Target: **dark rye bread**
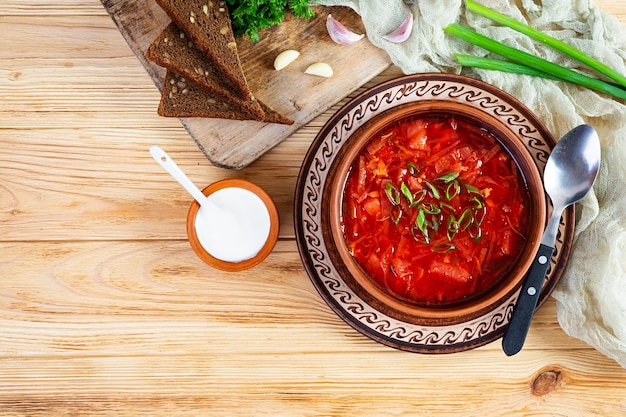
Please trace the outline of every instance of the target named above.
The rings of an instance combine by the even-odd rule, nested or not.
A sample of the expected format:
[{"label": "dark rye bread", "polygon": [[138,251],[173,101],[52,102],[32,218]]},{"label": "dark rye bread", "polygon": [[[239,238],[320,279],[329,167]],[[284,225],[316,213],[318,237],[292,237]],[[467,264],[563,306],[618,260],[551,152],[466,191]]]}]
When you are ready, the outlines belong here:
[{"label": "dark rye bread", "polygon": [[226,77],[239,97],[246,100],[253,98],[242,69],[227,7],[224,1],[206,0],[156,0],[157,4],[162,8],[175,24],[189,36],[201,53],[213,63],[213,67]]},{"label": "dark rye bread", "polygon": [[228,80],[215,70],[211,62],[205,58],[189,39],[186,34],[172,22],[153,42],[149,47],[146,53],[146,57],[157,64],[182,76],[224,101],[228,102],[235,107],[239,106],[244,110],[262,119],[263,112],[258,102],[253,98],[249,100],[240,99],[232,92],[232,88]]},{"label": "dark rye bread", "polygon": [[273,123],[292,124],[293,121],[283,116],[259,101],[265,115],[260,118],[256,115],[250,113],[238,106],[234,106],[214,95],[208,91],[190,82],[185,78],[167,70],[158,111],[159,115],[167,117],[197,117],[220,118],[236,120],[255,120]]}]

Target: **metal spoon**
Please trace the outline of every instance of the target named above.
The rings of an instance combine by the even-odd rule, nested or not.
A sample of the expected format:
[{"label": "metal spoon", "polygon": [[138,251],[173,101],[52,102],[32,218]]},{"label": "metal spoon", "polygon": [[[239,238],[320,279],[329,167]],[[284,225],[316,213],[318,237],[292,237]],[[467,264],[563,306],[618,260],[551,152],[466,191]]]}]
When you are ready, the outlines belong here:
[{"label": "metal spoon", "polygon": [[520,351],[524,343],[540,294],[542,286],[551,258],[562,213],[568,206],[577,202],[587,195],[594,183],[599,169],[601,152],[599,139],[595,129],[588,125],[580,125],[570,131],[557,143],[548,159],[544,172],[544,187],[553,204],[553,210],[543,235],[538,252],[530,268],[523,285],[502,343],[504,352],[509,356],[513,355]]}]

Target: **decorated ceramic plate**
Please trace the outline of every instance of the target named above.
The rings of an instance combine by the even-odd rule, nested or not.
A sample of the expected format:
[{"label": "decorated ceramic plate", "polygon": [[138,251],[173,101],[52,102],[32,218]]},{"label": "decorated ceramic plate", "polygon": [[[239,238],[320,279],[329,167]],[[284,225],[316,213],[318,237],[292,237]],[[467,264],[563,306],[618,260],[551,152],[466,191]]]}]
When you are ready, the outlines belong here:
[{"label": "decorated ceramic plate", "polygon": [[[339,159],[344,146],[356,132],[369,122],[394,108],[421,102],[453,102],[472,107],[511,130],[531,155],[541,174],[555,141],[551,135],[533,113],[513,97],[491,85],[464,76],[445,74],[416,74],[402,77],[385,82],[366,91],[342,107],[324,126],[313,141],[303,162],[296,187],[294,214],[296,238],[301,258],[308,275],[321,296],[333,311],[350,326],[367,337],[394,348],[418,353],[448,353],[468,350],[491,342],[503,336],[517,298],[517,292],[501,300],[495,307],[476,315],[449,320],[445,322],[415,315],[399,314],[363,296],[362,289],[354,287],[354,280],[347,276],[328,225],[328,202],[323,197],[331,183],[334,163]],[[574,209],[572,205],[563,215],[551,264],[541,292],[540,305],[545,301],[561,277],[571,249],[574,230]],[[552,210],[548,198],[547,211]]]}]

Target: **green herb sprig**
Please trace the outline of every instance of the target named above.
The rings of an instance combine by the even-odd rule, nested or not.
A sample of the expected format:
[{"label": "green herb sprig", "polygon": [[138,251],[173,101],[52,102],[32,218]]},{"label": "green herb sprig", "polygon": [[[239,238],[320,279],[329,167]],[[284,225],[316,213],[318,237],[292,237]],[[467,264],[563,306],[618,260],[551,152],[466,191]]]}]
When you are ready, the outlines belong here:
[{"label": "green herb sprig", "polygon": [[626,77],[602,63],[579,50],[563,42],[527,25],[479,4],[471,0],[466,0],[467,10],[481,15],[541,42],[577,60],[616,82],[615,84],[591,77],[553,63],[523,51],[511,47],[455,23],[446,27],[444,31],[465,41],[506,58],[509,62],[496,59],[475,57],[461,54],[454,55],[458,62],[464,66],[524,74],[573,83],[626,100]]},{"label": "green herb sprig", "polygon": [[230,13],[233,29],[236,36],[245,36],[256,43],[260,38],[258,31],[280,23],[284,20],[287,11],[291,11],[295,17],[308,19],[314,16],[314,13],[310,6],[311,1],[307,0],[225,0]]}]

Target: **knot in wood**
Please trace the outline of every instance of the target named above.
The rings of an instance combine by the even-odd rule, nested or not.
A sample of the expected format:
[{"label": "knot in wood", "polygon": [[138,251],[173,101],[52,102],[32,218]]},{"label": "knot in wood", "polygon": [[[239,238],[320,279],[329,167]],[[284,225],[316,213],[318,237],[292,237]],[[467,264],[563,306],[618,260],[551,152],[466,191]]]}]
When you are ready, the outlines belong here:
[{"label": "knot in wood", "polygon": [[563,380],[563,372],[561,369],[554,367],[549,367],[541,370],[536,374],[531,384],[531,393],[535,396],[544,396],[556,390],[562,386]]},{"label": "knot in wood", "polygon": [[23,73],[18,71],[14,71],[9,74],[8,79],[11,81],[16,81],[20,79],[22,77]]}]

